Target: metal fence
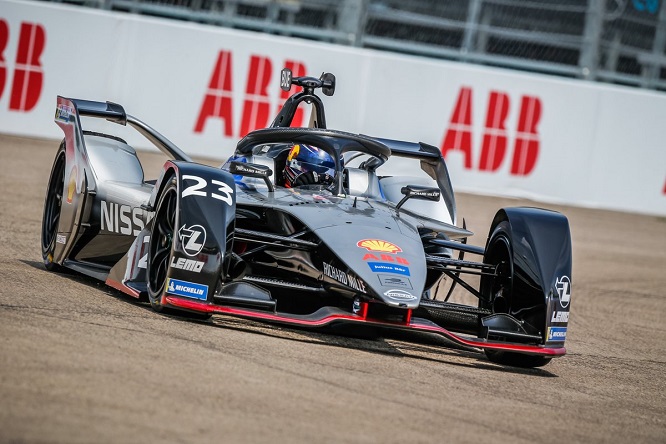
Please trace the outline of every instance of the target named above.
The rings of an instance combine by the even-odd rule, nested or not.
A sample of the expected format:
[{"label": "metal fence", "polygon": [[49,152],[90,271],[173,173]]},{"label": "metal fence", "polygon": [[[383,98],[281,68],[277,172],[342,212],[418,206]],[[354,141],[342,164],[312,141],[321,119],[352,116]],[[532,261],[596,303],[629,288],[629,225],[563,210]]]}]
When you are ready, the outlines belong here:
[{"label": "metal fence", "polygon": [[353,0],[49,0],[124,12],[150,15],[349,45],[465,62],[607,82],[666,91],[666,8],[661,0]]}]

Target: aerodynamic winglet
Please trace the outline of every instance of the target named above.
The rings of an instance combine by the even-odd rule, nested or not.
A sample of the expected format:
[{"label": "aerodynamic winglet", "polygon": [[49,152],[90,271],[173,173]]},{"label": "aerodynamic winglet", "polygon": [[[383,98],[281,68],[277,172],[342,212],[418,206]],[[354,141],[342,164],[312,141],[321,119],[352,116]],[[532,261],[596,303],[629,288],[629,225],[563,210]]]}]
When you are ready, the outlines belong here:
[{"label": "aerodynamic winglet", "polygon": [[121,105],[111,102],[101,102],[78,99],[67,99],[74,103],[79,114],[83,116],[87,116],[100,118],[104,118],[109,121],[125,126],[127,122],[127,116],[125,110]]}]

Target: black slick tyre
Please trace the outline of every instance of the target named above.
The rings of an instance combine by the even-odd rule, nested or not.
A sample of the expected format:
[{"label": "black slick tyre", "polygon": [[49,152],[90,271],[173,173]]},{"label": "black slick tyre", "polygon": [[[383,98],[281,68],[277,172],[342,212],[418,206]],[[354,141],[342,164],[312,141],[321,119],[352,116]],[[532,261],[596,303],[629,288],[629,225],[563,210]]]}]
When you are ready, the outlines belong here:
[{"label": "black slick tyre", "polygon": [[154,217],[152,230],[150,236],[147,265],[148,295],[151,306],[156,312],[163,312],[164,307],[160,301],[164,292],[171,255],[173,239],[175,234],[175,230],[177,199],[177,185],[175,178],[167,184],[158,201],[157,210]]},{"label": "black slick tyre", "polygon": [[[486,301],[480,300],[479,306],[490,310],[494,313],[511,313],[511,309],[513,290],[514,266],[513,261],[511,228],[508,221],[501,221],[493,230],[484,255],[484,263],[498,266],[498,276],[494,278],[484,276],[481,280],[481,293],[486,297]],[[485,350],[486,355],[490,361],[505,365],[527,368],[540,367],[549,363],[552,358],[543,356],[529,355],[519,353],[493,350]]]},{"label": "black slick tyre", "polygon": [[150,236],[147,265],[148,297],[151,306],[156,312],[186,317],[191,319],[204,320],[208,319],[212,316],[207,313],[197,313],[179,310],[164,306],[161,301],[166,285],[168,271],[171,260],[173,240],[176,234],[176,216],[178,196],[176,179],[172,178],[164,189],[158,201],[157,207]]},{"label": "black slick tyre", "polygon": [[55,159],[48,184],[46,194],[42,221],[41,238],[41,249],[43,261],[45,268],[50,271],[62,271],[62,267],[54,262],[54,254],[62,205],[64,187],[66,162],[65,151],[65,142],[63,141],[60,146]]}]

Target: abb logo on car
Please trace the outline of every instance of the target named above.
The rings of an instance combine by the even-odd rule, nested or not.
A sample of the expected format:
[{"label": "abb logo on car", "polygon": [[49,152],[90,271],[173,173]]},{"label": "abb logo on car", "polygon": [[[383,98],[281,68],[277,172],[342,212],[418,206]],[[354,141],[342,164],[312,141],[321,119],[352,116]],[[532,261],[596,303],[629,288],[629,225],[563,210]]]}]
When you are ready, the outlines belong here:
[{"label": "abb logo on car", "polygon": [[[211,119],[223,120],[224,136],[233,137],[234,122],[232,116],[233,105],[232,92],[233,85],[232,78],[232,52],[227,50],[221,50],[217,57],[206,93],[202,103],[194,129],[195,134],[203,132],[205,124]],[[270,105],[267,89],[272,79],[273,65],[268,57],[256,55],[252,55],[250,59],[249,73],[247,78],[241,123],[236,134],[241,137],[256,129],[265,127],[270,123],[269,119],[274,115]],[[287,59],[279,68],[286,67],[292,70],[295,77],[308,75],[304,63]],[[299,108],[292,122],[292,126],[303,126],[303,109]],[[280,104],[291,94],[287,91],[280,90]],[[274,112],[280,111],[281,105]]]},{"label": "abb logo on car", "polygon": [[[494,172],[500,167],[506,155],[509,142],[505,122],[509,112],[510,98],[508,94],[500,91],[491,91],[489,97],[479,163],[477,167],[479,171],[487,171]],[[520,108],[513,153],[510,174],[518,176],[525,176],[531,173],[536,165],[539,149],[539,140],[537,128],[540,119],[542,106],[539,97],[523,95],[520,101]],[[459,92],[456,104],[450,119],[450,123],[443,140],[441,148],[442,153],[445,158],[448,152],[458,150],[463,154],[465,169],[473,169],[472,158],[472,87],[462,87]]]},{"label": "abb logo on car", "polygon": [[[34,108],[40,97],[43,84],[43,71],[40,59],[46,43],[46,33],[44,28],[41,24],[22,22],[19,30],[16,57],[14,62],[13,79],[10,89],[9,111],[26,112]],[[0,19],[0,101],[4,96],[5,90],[11,71],[10,67],[5,58],[5,52],[12,37],[10,28],[5,20]]]}]

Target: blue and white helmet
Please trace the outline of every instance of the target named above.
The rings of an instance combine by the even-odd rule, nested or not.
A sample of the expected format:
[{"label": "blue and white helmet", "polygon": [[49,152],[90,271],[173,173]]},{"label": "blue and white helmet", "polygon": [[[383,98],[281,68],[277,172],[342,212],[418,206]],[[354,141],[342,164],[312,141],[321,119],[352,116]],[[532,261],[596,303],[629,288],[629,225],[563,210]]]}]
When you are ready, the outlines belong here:
[{"label": "blue and white helmet", "polygon": [[305,185],[331,185],[335,176],[335,162],[332,156],[322,149],[310,145],[298,144],[292,147],[289,153],[284,171],[285,186],[289,188]]}]

